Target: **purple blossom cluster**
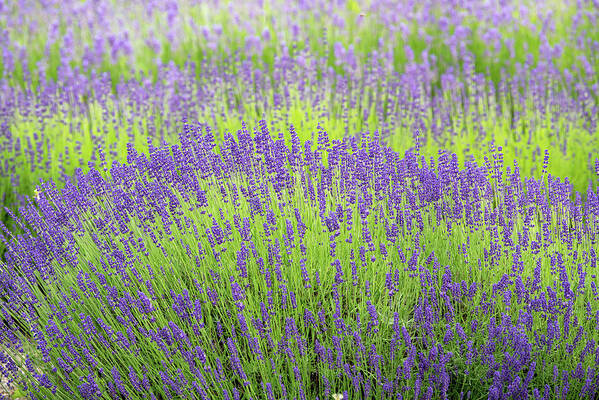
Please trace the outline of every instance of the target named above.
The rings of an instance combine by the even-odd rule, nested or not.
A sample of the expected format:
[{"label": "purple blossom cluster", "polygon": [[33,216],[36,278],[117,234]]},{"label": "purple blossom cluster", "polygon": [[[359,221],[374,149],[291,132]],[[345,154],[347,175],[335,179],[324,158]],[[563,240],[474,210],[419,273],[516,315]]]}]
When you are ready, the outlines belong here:
[{"label": "purple blossom cluster", "polygon": [[[432,155],[440,148],[460,150],[467,156],[479,153],[488,143],[497,142],[509,149],[510,160],[516,157],[527,174],[538,177],[542,173],[539,163],[542,143],[572,163],[584,163],[569,171],[560,166],[562,177],[568,175],[578,191],[585,191],[589,178],[596,176],[597,130],[597,104],[593,97],[596,87],[579,83],[572,89],[565,89],[561,72],[553,65],[521,65],[514,76],[504,74],[496,87],[488,74],[476,73],[468,52],[462,70],[448,70],[441,75],[441,93],[427,76],[428,61],[409,63],[406,72],[395,72],[373,60],[362,66],[359,72],[345,76],[326,68],[326,61],[314,59],[310,65],[302,65],[290,56],[277,56],[271,80],[267,68],[258,68],[239,58],[224,69],[213,63],[188,63],[182,70],[172,64],[159,68],[157,82],[145,77],[120,82],[113,93],[111,75],[68,75],[55,82],[41,75],[39,89],[35,91],[14,87],[6,80],[1,81],[0,151],[7,155],[0,167],[0,175],[9,194],[15,191],[17,199],[33,192],[32,176],[56,179],[61,185],[72,177],[76,165],[86,170],[90,162],[96,167],[106,169],[112,160],[125,161],[127,141],[139,150],[148,135],[154,145],[178,142],[173,132],[183,129],[182,121],[202,121],[217,131],[233,122],[271,117],[270,130],[279,132],[289,125],[324,121],[336,138],[378,129],[395,150],[416,146],[423,154]],[[311,116],[297,114],[306,108],[313,110]]]},{"label": "purple blossom cluster", "polygon": [[[270,9],[261,5],[234,8],[216,1],[209,7],[226,12],[248,39],[243,49],[234,44],[232,28],[215,22],[201,27],[189,17],[193,6],[184,2],[105,3],[45,2],[47,9],[41,14],[38,2],[20,1],[18,7],[1,6],[3,66],[0,81],[0,182],[2,203],[15,211],[33,191],[38,178],[55,179],[60,187],[73,176],[75,167],[106,169],[112,160],[124,162],[127,141],[139,150],[150,135],[153,145],[175,144],[183,121],[202,121],[218,132],[240,121],[270,120],[272,132],[282,132],[292,123],[309,137],[308,128],[322,120],[335,138],[378,129],[396,151],[415,146],[430,157],[441,147],[468,157],[493,141],[505,146],[509,162],[516,157],[525,173],[539,178],[542,146],[562,155],[573,168],[551,166],[550,171],[570,178],[576,190],[584,192],[589,179],[595,177],[597,145],[597,85],[593,55],[597,47],[585,27],[596,26],[597,11],[584,1],[574,8],[571,25],[550,7],[540,8],[536,16],[517,4],[507,3],[498,8],[495,4],[427,2],[420,8],[414,5],[377,2],[356,15],[334,2],[273,3]],[[202,47],[221,50],[226,63],[214,55],[174,57],[187,23]],[[145,32],[135,14],[155,19],[157,37],[142,39],[156,59],[149,63],[139,48],[137,34]],[[354,28],[377,27],[381,44],[363,43],[356,39],[346,43],[339,38],[367,37],[351,34]],[[520,49],[514,38],[527,29],[539,33],[539,47]],[[17,25],[31,37],[42,34],[44,50],[26,45]],[[475,27],[484,42],[493,44],[481,55],[471,33]],[[121,65],[123,58],[136,67],[126,73],[102,65]],[[394,35],[424,44],[398,47]],[[333,53],[324,56],[305,44],[314,42]],[[269,28],[254,22],[271,13]],[[509,64],[500,67],[487,60],[507,59]],[[323,32],[314,35],[313,23],[324,25]],[[168,55],[159,33],[165,33],[170,51]],[[2,209],[0,219],[7,224],[10,219]],[[444,32],[434,37],[425,27]],[[26,64],[39,56],[38,67]],[[553,39],[559,30],[563,41],[558,43]],[[511,57],[494,57],[508,50]],[[577,61],[567,57],[575,50]],[[290,39],[282,27],[290,28]],[[272,52],[272,57],[257,57]]]},{"label": "purple blossom cluster", "polygon": [[59,75],[73,65],[85,72],[115,70],[127,74],[129,65],[143,65],[148,73],[157,61],[174,60],[181,66],[189,56],[227,62],[239,51],[247,60],[253,57],[268,59],[270,54],[287,54],[297,45],[328,59],[330,67],[357,68],[365,58],[378,58],[395,70],[411,59],[428,58],[420,53],[436,54],[427,74],[436,75],[448,65],[458,65],[465,49],[477,49],[477,64],[497,70],[513,66],[514,59],[521,63],[529,54],[540,63],[558,61],[580,80],[595,81],[596,60],[592,57],[598,48],[595,33],[598,14],[593,1],[581,1],[561,7],[553,2],[506,1],[502,3],[486,1],[453,1],[426,0],[417,3],[385,1],[376,2],[311,0],[298,2],[276,1],[251,1],[240,4],[212,0],[198,4],[184,0],[152,1],[98,1],[91,3],[72,0],[49,0],[42,2],[22,0],[12,5],[0,6],[0,43],[3,61],[2,77],[18,76],[25,80],[41,72]]},{"label": "purple blossom cluster", "polygon": [[0,374],[35,399],[383,399],[538,399],[597,398],[599,394],[599,299],[596,244],[599,214],[597,115],[597,7],[592,1],[580,0],[576,4],[462,1],[377,2],[308,0],[237,3],[174,1],[22,1],[0,4],[0,245]]},{"label": "purple blossom cluster", "polygon": [[0,281],[3,321],[0,336],[7,351],[2,353],[2,374],[16,380],[20,375],[11,353],[24,353],[24,343],[35,344],[23,383],[32,398],[132,399],[202,398],[327,398],[341,392],[344,399],[399,398],[595,398],[599,392],[599,320],[595,246],[599,231],[599,192],[589,185],[585,202],[569,181],[549,175],[540,180],[522,175],[517,163],[504,165],[501,147],[492,148],[482,164],[471,160],[460,166],[457,155],[444,151],[429,160],[413,149],[401,154],[382,143],[380,134],[332,141],[319,125],[317,140],[301,142],[295,129],[290,129],[291,143],[273,137],[265,120],[251,131],[244,124],[235,137],[227,132],[219,145],[206,125],[185,124],[177,145],[150,146],[148,153],[138,153],[130,145],[126,163],[114,162],[108,170],[78,171],[61,191],[51,181],[42,183],[38,200],[20,208],[18,216],[10,213],[25,232],[5,243],[8,249]]}]

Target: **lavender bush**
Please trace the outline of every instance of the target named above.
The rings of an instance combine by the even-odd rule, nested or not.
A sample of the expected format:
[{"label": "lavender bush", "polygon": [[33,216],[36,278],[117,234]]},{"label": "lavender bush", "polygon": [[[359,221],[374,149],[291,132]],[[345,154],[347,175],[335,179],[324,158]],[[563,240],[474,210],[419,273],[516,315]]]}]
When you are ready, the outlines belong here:
[{"label": "lavender bush", "polygon": [[[583,193],[593,172],[596,125],[596,9],[592,1],[565,5],[548,2],[535,14],[528,11],[526,3],[489,4],[432,2],[418,5],[385,3],[273,3],[234,7],[218,2],[195,5],[183,1],[160,4],[47,2],[42,13],[37,3],[24,1],[0,7],[2,33],[2,141],[0,149],[9,160],[1,169],[3,203],[14,209],[21,195],[32,193],[32,183],[41,178],[72,176],[74,169],[103,156],[123,162],[126,141],[134,141],[139,151],[147,135],[176,140],[175,132],[185,118],[207,122],[217,131],[232,130],[242,119],[256,123],[263,118],[280,125],[272,130],[285,132],[292,122],[304,133],[321,121],[335,138],[380,129],[397,151],[410,146],[416,129],[424,151],[434,155],[439,147],[479,157],[490,141],[503,145],[509,161],[517,158],[527,173],[544,147],[562,153],[573,169],[549,166],[552,173],[570,178]],[[503,127],[496,133],[497,117]],[[526,147],[515,144],[526,140]]]},{"label": "lavender bush", "polygon": [[[598,192],[589,191],[584,205],[579,192],[571,202],[571,185],[547,175],[543,180],[522,179],[517,165],[504,167],[500,148],[480,166],[473,162],[460,170],[456,156],[441,151],[437,159],[427,160],[412,152],[401,155],[383,144],[377,136],[331,141],[321,129],[316,143],[301,143],[292,128],[292,145],[273,139],[264,121],[253,136],[244,126],[236,138],[228,135],[218,151],[212,138],[189,126],[179,145],[149,149],[150,156],[136,153],[130,145],[127,164],[114,163],[107,175],[93,168],[59,193],[51,184],[43,184],[36,202],[22,209],[19,222],[27,232],[10,243],[2,281],[5,325],[2,334],[6,349],[23,353],[23,343],[32,339],[38,350],[24,354],[28,371],[24,382],[35,398],[326,398],[341,391],[345,398],[455,398],[462,397],[517,398],[594,397],[597,393],[599,351],[595,245],[599,212]],[[16,366],[6,351],[7,373],[17,375]]]},{"label": "lavender bush", "polygon": [[181,67],[190,58],[197,60],[211,60],[227,65],[236,54],[260,67],[265,63],[271,66],[278,55],[313,56],[326,59],[326,65],[340,71],[353,69],[374,57],[393,70],[402,70],[413,56],[420,62],[432,55],[431,74],[443,73],[446,68],[460,64],[466,50],[475,56],[476,72],[483,73],[488,69],[497,84],[502,67],[515,74],[515,65],[532,57],[535,63],[553,62],[563,71],[567,69],[581,80],[596,83],[595,67],[599,36],[597,25],[597,5],[592,1],[561,2],[553,1],[448,1],[430,0],[417,2],[369,1],[251,1],[238,4],[216,0],[198,2],[184,1],[109,1],[88,2],[47,0],[43,1],[20,0],[12,3],[3,3],[0,9],[0,21],[3,64],[0,73],[25,85],[30,78],[35,83],[42,72],[62,82],[77,72],[109,72],[114,84],[122,77],[133,77],[138,69],[156,75],[159,62],[174,62]]},{"label": "lavender bush", "polygon": [[599,27],[597,2],[461,1],[390,2],[386,1],[210,2],[24,1],[0,4],[0,308],[0,374],[29,399],[186,399],[438,399],[598,398],[599,322],[595,244],[599,211],[597,115]]},{"label": "lavender bush", "polygon": [[[114,161],[125,161],[127,144],[131,141],[136,149],[142,150],[149,135],[154,145],[177,142],[176,132],[181,129],[183,121],[201,121],[213,131],[217,140],[222,141],[221,132],[234,131],[242,118],[256,124],[264,115],[270,119],[270,130],[282,133],[289,144],[287,128],[291,123],[299,128],[302,140],[313,139],[314,127],[320,122],[337,139],[378,129],[387,142],[398,152],[418,145],[422,154],[428,157],[436,155],[439,147],[459,154],[461,160],[482,159],[490,144],[502,145],[507,163],[517,160],[525,174],[540,179],[539,162],[545,149],[561,162],[549,164],[548,171],[554,175],[569,179],[576,190],[585,193],[588,184],[594,180],[597,157],[597,107],[588,86],[578,85],[576,93],[560,88],[558,75],[552,69],[539,67],[527,72],[523,70],[515,77],[504,76],[497,87],[486,76],[474,73],[474,65],[465,61],[463,71],[447,72],[441,76],[443,92],[436,94],[423,66],[414,62],[407,73],[390,75],[372,63],[364,66],[361,73],[352,78],[341,76],[332,71],[314,85],[318,69],[315,65],[303,66],[288,57],[274,67],[274,80],[267,79],[264,73],[240,61],[235,64],[243,73],[236,76],[231,69],[220,70],[216,65],[190,63],[183,71],[172,66],[159,70],[165,81],[152,83],[149,79],[122,81],[113,93],[108,75],[85,77],[59,84],[44,80],[44,90],[38,93],[6,87],[0,149],[5,158],[0,173],[3,202],[15,211],[26,195],[31,195],[36,181],[53,177],[60,188],[71,177],[77,167],[86,168],[90,162],[102,168]],[[5,225],[10,223],[8,215],[3,212]],[[196,69],[203,71],[198,79]]]}]

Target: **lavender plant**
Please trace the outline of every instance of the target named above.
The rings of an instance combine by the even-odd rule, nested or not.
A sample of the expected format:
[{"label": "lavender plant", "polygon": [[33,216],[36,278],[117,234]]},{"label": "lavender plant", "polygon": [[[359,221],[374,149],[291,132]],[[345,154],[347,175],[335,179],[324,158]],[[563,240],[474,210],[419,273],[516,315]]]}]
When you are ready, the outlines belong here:
[{"label": "lavender plant", "polygon": [[194,398],[211,399],[526,398],[597,398],[599,351],[595,244],[598,212],[597,76],[598,12],[596,1],[445,2],[329,1],[219,3],[211,2],[23,1],[0,4],[0,327],[0,373],[30,398],[80,399]]},{"label": "lavender plant", "polygon": [[475,1],[446,2],[437,0],[420,2],[356,1],[246,2],[239,4],[211,1],[196,3],[182,0],[161,2],[119,1],[108,2],[46,1],[41,5],[34,1],[22,0],[0,7],[0,27],[2,31],[2,64],[0,76],[13,78],[24,86],[30,77],[36,85],[39,73],[47,73],[56,80],[65,81],[78,72],[109,72],[114,84],[118,83],[121,76],[133,77],[138,69],[156,76],[158,62],[173,62],[182,67],[189,57],[195,60],[215,60],[225,65],[237,54],[261,68],[266,62],[271,68],[278,54],[296,56],[304,52],[326,59],[326,66],[342,72],[376,58],[393,70],[402,71],[413,57],[422,62],[432,54],[431,72],[438,75],[461,63],[465,49],[474,55],[477,74],[489,70],[494,82],[498,84],[502,68],[514,73],[517,64],[524,64],[530,56],[539,64],[554,60],[561,71],[577,74],[579,79],[595,84],[596,55],[599,36],[596,5],[593,1],[557,2],[508,1],[503,3]]},{"label": "lavender plant", "polygon": [[235,138],[229,134],[218,147],[212,136],[188,125],[177,146],[148,147],[148,154],[138,153],[129,145],[127,163],[114,163],[108,174],[93,168],[59,191],[51,181],[41,184],[39,199],[22,208],[17,219],[26,232],[10,242],[2,281],[4,326],[2,333],[7,376],[18,377],[12,354],[23,353],[24,344],[31,342],[37,349],[26,354],[24,385],[34,398],[328,398],[338,392],[345,398],[548,398],[580,396],[593,399],[597,392],[597,336],[596,243],[599,193],[589,189],[584,205],[579,192],[572,201],[572,185],[547,175],[541,180],[522,177],[517,164],[504,166],[500,147],[481,165],[471,162],[461,169],[456,156],[443,151],[431,161],[411,151],[402,155],[387,147],[378,136],[329,141],[327,131],[319,130],[317,141],[301,143],[293,128],[291,145],[273,139],[264,120],[252,134],[243,126]]},{"label": "lavender plant", "polygon": [[[256,122],[265,115],[271,118],[270,130],[284,133],[291,123],[306,133],[300,140],[310,139],[315,132],[309,128],[320,123],[337,139],[378,127],[387,141],[397,150],[418,146],[423,156],[435,156],[440,147],[455,152],[466,160],[473,156],[480,160],[490,144],[503,145],[507,163],[516,159],[527,174],[536,178],[542,177],[537,163],[545,148],[564,162],[548,165],[548,171],[563,178],[567,176],[577,190],[584,193],[595,172],[597,145],[596,103],[592,99],[590,87],[579,84],[576,97],[587,99],[581,102],[559,85],[559,77],[552,68],[537,67],[530,72],[520,71],[517,77],[504,76],[497,90],[489,78],[475,73],[473,63],[465,62],[463,72],[448,72],[442,75],[442,97],[434,96],[432,84],[422,64],[412,63],[408,72],[387,78],[388,73],[371,63],[353,78],[345,78],[332,71],[317,85],[307,83],[316,80],[318,67],[299,64],[290,59],[281,59],[274,70],[275,80],[266,79],[264,73],[240,61],[236,65],[244,73],[236,76],[231,69],[220,70],[217,65],[201,64],[203,75],[197,79],[195,64],[189,63],[184,71],[172,66],[159,70],[166,82],[153,84],[149,79],[124,81],[112,93],[109,75],[87,78],[83,75],[70,83],[58,85],[44,79],[44,90],[39,94],[6,89],[3,137],[0,148],[7,160],[1,171],[4,203],[14,211],[25,195],[31,195],[36,180],[54,177],[60,187],[72,176],[76,167],[86,168],[90,162],[103,168],[114,160],[124,162],[127,142],[133,142],[136,149],[141,149],[149,136],[155,146],[163,142],[177,143],[176,132],[185,120],[206,121],[221,142],[219,132],[232,131],[240,119]],[[9,224],[8,215],[4,213],[4,223]]]}]

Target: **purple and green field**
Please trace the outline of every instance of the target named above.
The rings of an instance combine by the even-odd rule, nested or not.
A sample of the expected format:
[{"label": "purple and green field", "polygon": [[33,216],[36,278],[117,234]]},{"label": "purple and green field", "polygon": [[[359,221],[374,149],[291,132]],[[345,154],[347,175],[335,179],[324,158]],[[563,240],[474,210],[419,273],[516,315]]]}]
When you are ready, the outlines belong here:
[{"label": "purple and green field", "polygon": [[599,399],[599,108],[599,1],[465,0],[386,1],[366,0],[241,1],[5,0],[0,2],[0,395],[6,399],[160,400],[185,399],[218,400]]}]

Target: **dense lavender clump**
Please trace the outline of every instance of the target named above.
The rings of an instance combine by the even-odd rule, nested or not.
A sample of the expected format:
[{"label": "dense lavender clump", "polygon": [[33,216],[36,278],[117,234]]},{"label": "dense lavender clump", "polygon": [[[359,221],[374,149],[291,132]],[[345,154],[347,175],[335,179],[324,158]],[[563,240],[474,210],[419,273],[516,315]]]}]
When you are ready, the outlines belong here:
[{"label": "dense lavender clump", "polygon": [[599,176],[598,94],[599,8],[596,0],[408,1],[317,0],[224,2],[220,1],[18,0],[0,5],[0,397],[40,399],[294,399],[599,399],[599,300],[596,240],[599,233]]},{"label": "dense lavender clump", "polygon": [[78,75],[109,72],[113,83],[118,83],[121,77],[134,77],[138,68],[146,74],[156,73],[161,63],[171,63],[180,67],[189,59],[217,61],[222,66],[238,56],[258,67],[286,62],[289,56],[309,65],[313,56],[326,59],[326,69],[354,73],[367,59],[380,59],[380,67],[390,71],[408,69],[413,61],[423,61],[424,73],[438,80],[445,70],[461,66],[467,50],[477,72],[489,72],[497,84],[501,69],[518,74],[518,65],[554,67],[564,73],[564,83],[571,84],[573,79],[591,84],[596,83],[597,22],[599,15],[595,1],[581,0],[574,2],[534,1],[452,1],[428,0],[417,2],[372,1],[338,1],[316,0],[293,2],[279,0],[236,3],[213,0],[194,2],[184,0],[152,1],[111,1],[81,2],[74,0],[49,0],[42,2],[21,0],[16,4],[3,4],[0,8],[0,43],[3,62],[0,66],[0,78],[15,78],[20,84],[31,80],[34,85],[43,77],[48,76],[61,82],[76,80]]},{"label": "dense lavender clump", "polygon": [[[486,75],[448,71],[442,75],[444,82],[466,81],[467,85],[444,83],[442,95],[434,94],[434,83],[426,79],[420,64],[401,74],[375,69],[374,62],[360,68],[370,71],[367,75],[343,77],[335,73],[324,75],[318,84],[304,84],[316,81],[318,62],[305,67],[295,63],[274,66],[275,80],[266,79],[264,73],[246,63],[236,62],[244,72],[237,76],[230,70],[203,63],[199,77],[192,62],[183,71],[171,66],[159,72],[165,81],[132,80],[118,84],[116,94],[111,91],[109,76],[80,77],[59,85],[46,81],[39,92],[7,90],[3,96],[5,113],[0,124],[0,154],[6,155],[0,166],[0,194],[4,204],[15,211],[32,192],[38,179],[54,179],[60,189],[72,178],[77,167],[85,172],[90,165],[103,170],[115,160],[123,163],[127,158],[126,148],[142,149],[150,136],[153,146],[178,142],[175,133],[186,119],[205,121],[204,129],[231,129],[241,119],[256,120],[264,115],[272,117],[269,129],[280,134],[290,124],[299,124],[302,141],[317,133],[306,128],[320,122],[329,129],[334,140],[380,127],[381,136],[398,152],[414,146],[426,157],[435,156],[438,148],[448,149],[463,157],[481,159],[490,143],[503,144],[507,163],[517,159],[524,174],[540,179],[543,172],[539,164],[543,147],[561,160],[545,167],[551,174],[569,178],[575,189],[584,193],[590,179],[596,177],[595,166],[598,151],[596,105],[593,101],[577,101],[576,96],[588,96],[592,89],[582,84],[575,93],[560,86],[561,76],[556,71],[549,70],[503,77],[497,93]],[[17,230],[3,208],[0,219],[13,230]],[[277,105],[272,106],[271,93],[284,94]]]},{"label": "dense lavender clump", "polygon": [[[85,172],[90,164],[104,170],[113,160],[124,162],[127,142],[140,151],[149,135],[153,145],[173,144],[184,120],[201,121],[217,131],[234,130],[240,121],[269,120],[272,133],[285,132],[291,123],[298,127],[303,140],[310,138],[311,128],[320,122],[334,139],[378,130],[396,152],[418,145],[422,155],[435,156],[439,147],[455,153],[463,160],[473,156],[480,160],[489,143],[502,144],[508,164],[517,159],[523,172],[538,179],[542,175],[537,162],[545,148],[565,161],[547,166],[552,175],[569,178],[575,189],[584,193],[589,181],[595,177],[594,167],[599,149],[597,141],[597,21],[599,14],[593,2],[583,1],[568,5],[519,2],[457,2],[434,1],[400,3],[379,1],[368,4],[351,0],[346,2],[314,1],[295,4],[285,1],[245,3],[236,7],[218,1],[196,4],[185,1],[151,2],[110,2],[48,1],[42,3],[21,0],[18,7],[0,5],[0,94],[0,200],[14,212],[33,191],[38,178],[54,179],[60,189],[79,166]],[[0,220],[14,232],[19,232],[2,206]]]},{"label": "dense lavender clump", "polygon": [[2,275],[2,309],[3,375],[18,379],[16,360],[20,355],[28,361],[24,385],[34,398],[203,398],[324,398],[343,393],[343,399],[382,398],[594,398],[599,392],[599,321],[595,246],[599,231],[599,193],[589,187],[584,203],[569,183],[549,175],[542,180],[522,177],[518,165],[503,165],[501,148],[494,149],[485,163],[468,162],[461,168],[456,155],[442,151],[429,161],[417,152],[396,153],[375,135],[331,141],[322,127],[316,142],[301,142],[293,128],[291,146],[272,137],[264,120],[251,134],[246,126],[217,145],[212,132],[187,124],[176,145],[151,147],[149,154],[129,150],[127,163],[114,162],[106,172],[92,168],[58,191],[52,182],[41,183],[39,195],[15,215],[24,232],[9,243]]}]

